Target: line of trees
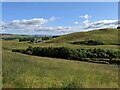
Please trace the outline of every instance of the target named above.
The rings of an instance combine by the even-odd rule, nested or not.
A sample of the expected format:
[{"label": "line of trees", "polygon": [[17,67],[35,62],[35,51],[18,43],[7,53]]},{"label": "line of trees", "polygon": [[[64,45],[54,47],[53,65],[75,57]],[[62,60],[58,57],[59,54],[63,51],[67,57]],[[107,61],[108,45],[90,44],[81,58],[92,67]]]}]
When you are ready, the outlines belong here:
[{"label": "line of trees", "polygon": [[50,37],[44,36],[46,37],[42,37],[42,40],[48,40],[52,37]]},{"label": "line of trees", "polygon": [[19,38],[19,42],[25,41],[29,41],[34,42],[35,38],[29,37],[27,38]]},{"label": "line of trees", "polygon": [[104,43],[100,41],[92,40],[88,40],[84,41],[80,41],[71,43],[74,44],[79,44],[92,45],[104,45]]},{"label": "line of trees", "polygon": [[16,52],[24,53],[26,54],[39,56],[48,57],[59,58],[68,59],[77,60],[81,60],[87,58],[106,58],[110,60],[112,60],[114,58],[120,58],[120,51],[107,50],[99,49],[93,48],[95,49],[73,49],[65,47],[53,47],[55,48],[51,47],[33,47],[29,46],[26,50],[22,49],[14,49],[11,51]]}]

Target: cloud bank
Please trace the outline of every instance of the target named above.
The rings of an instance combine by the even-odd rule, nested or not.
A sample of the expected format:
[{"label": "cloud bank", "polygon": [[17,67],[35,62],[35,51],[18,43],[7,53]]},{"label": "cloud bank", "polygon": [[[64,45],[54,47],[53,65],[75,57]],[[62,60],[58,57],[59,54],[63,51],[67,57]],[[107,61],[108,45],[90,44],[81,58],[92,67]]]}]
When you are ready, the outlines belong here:
[{"label": "cloud bank", "polygon": [[85,28],[85,29],[89,29],[100,28],[116,28],[118,25],[118,20],[99,20],[101,21],[91,22],[93,23],[88,23]]},{"label": "cloud bank", "polygon": [[[96,29],[105,28],[116,28],[118,25],[118,20],[101,20],[94,22],[89,22],[89,20],[87,20],[91,17],[90,16],[86,14],[87,15],[81,16],[79,17],[86,19],[82,22],[77,22],[73,23],[77,26],[72,25],[70,26],[57,26],[51,27],[46,25],[49,23],[52,23],[57,20],[56,17],[53,16],[48,19],[42,18],[35,18],[27,20],[26,19],[20,20],[14,20],[10,22],[6,23],[1,21],[0,23],[0,25],[1,23],[0,28],[2,28],[0,32],[3,33],[7,32],[11,33],[24,34],[47,34],[56,35],[54,34],[58,35],[71,33],[76,32],[87,31]],[[83,23],[83,25],[80,25],[80,23]]]}]

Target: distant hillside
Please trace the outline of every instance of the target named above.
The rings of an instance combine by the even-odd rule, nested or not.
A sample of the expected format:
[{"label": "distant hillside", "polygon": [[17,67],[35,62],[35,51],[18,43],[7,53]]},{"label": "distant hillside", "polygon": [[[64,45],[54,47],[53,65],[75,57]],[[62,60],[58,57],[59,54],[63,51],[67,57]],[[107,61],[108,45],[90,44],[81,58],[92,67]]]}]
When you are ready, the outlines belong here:
[{"label": "distant hillside", "polygon": [[105,43],[106,44],[118,44],[118,30],[120,29],[98,29],[100,30],[96,30],[85,32],[78,32],[65,35],[60,36],[60,37],[52,39],[46,42],[53,43],[58,43],[73,42],[77,41],[92,40],[98,40]]},{"label": "distant hillside", "polygon": [[48,37],[54,37],[52,38],[60,37],[56,35],[57,36],[49,35],[26,35],[14,34],[2,34],[1,33],[0,38],[15,38],[28,37],[38,38],[45,37],[45,36]]},{"label": "distant hillside", "polygon": [[18,38],[25,37],[29,37],[27,35],[23,35],[11,34],[1,34],[1,37],[0,38]]}]

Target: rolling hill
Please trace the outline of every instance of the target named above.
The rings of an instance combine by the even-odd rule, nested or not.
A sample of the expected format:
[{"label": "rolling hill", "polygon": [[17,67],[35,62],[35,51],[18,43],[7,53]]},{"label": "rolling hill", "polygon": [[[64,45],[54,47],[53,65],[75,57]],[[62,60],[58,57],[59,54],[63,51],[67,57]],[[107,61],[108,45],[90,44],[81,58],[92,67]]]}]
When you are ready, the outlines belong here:
[{"label": "rolling hill", "polygon": [[[95,63],[85,62],[56,58],[36,56],[30,55],[14,52],[12,52],[12,49],[25,49],[29,46],[36,47],[59,47],[80,48],[95,48],[115,50],[117,51],[119,46],[117,45],[95,45],[97,46],[91,45],[78,45],[68,43],[71,42],[86,40],[89,39],[99,40],[103,41],[108,44],[114,44],[118,43],[118,29],[100,29],[102,30],[97,30],[86,32],[79,32],[61,36],[59,37],[53,38],[49,40],[44,42],[36,43],[21,42],[20,43],[18,39],[12,40],[1,40],[2,42],[2,72],[3,78],[2,76],[3,82],[3,88],[118,88],[118,65],[107,64],[103,64]],[[12,38],[17,36],[11,35],[3,35],[5,39],[6,38]],[[47,42],[52,42],[50,43],[45,43]]]},{"label": "rolling hill", "polygon": [[98,29],[100,30],[96,30],[85,32],[78,32],[65,35],[63,35],[57,38],[52,39],[46,42],[51,43],[65,43],[68,42],[66,43],[78,41],[91,40],[96,40],[97,41],[98,40],[104,42],[106,44],[118,44],[118,33],[119,29]]}]

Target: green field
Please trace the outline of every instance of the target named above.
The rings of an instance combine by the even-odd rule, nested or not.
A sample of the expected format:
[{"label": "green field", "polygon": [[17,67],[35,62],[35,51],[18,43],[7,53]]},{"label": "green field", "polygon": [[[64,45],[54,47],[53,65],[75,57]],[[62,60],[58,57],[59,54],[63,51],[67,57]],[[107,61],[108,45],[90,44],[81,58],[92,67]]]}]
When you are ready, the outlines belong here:
[{"label": "green field", "polygon": [[[108,31],[103,30],[101,31],[97,31],[85,32],[84,34],[78,33],[71,34],[59,37],[48,41],[37,43],[35,43],[19,42],[18,39],[14,40],[2,40],[2,60],[3,66],[2,64],[3,70],[3,87],[6,88],[56,88],[118,88],[118,67],[117,65],[105,64],[101,64],[86,62],[82,62],[78,61],[61,59],[44,57],[32,56],[10,51],[13,49],[25,49],[29,46],[37,47],[35,46],[44,47],[61,47],[61,46],[73,48],[96,48],[109,49],[118,50],[119,45],[113,45],[118,43],[118,39],[117,34],[118,36],[118,30],[115,29],[114,31],[110,29],[106,30]],[[100,39],[104,41],[107,45],[98,45],[94,46],[82,45],[74,45],[69,43],[69,42],[76,41],[85,40],[86,38],[95,39],[95,40]],[[100,38],[101,35],[104,35],[104,38]],[[87,36],[80,36],[82,35],[86,35],[87,33]],[[106,33],[103,32],[108,32]]]},{"label": "green field", "polygon": [[60,38],[57,38],[47,41],[48,42],[60,43],[63,42],[61,43],[66,42],[64,43],[68,42],[79,41],[92,39],[93,40],[98,40],[104,42],[106,44],[117,44],[118,42],[118,36],[119,32],[118,34],[119,29],[99,29],[101,30],[96,30],[85,32],[79,32],[73,33],[59,37]]}]

